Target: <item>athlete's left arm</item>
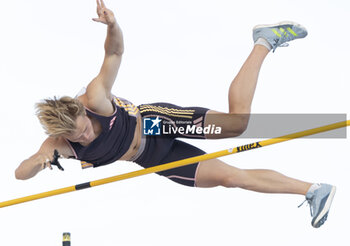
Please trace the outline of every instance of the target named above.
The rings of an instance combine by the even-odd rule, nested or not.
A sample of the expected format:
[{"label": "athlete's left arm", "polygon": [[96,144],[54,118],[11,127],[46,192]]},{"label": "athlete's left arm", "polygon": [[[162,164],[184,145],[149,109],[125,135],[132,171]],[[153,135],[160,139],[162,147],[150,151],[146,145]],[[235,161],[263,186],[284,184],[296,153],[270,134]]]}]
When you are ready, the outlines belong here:
[{"label": "athlete's left arm", "polygon": [[122,57],[124,50],[123,34],[116,20],[112,11],[106,8],[103,0],[97,0],[97,10],[98,18],[93,18],[93,20],[107,25],[107,35],[104,46],[105,50],[105,55],[103,63],[99,73],[90,83],[87,88],[86,95],[89,107],[99,113],[106,114],[113,112],[113,107],[111,103],[111,90],[115,81],[121,62]]}]

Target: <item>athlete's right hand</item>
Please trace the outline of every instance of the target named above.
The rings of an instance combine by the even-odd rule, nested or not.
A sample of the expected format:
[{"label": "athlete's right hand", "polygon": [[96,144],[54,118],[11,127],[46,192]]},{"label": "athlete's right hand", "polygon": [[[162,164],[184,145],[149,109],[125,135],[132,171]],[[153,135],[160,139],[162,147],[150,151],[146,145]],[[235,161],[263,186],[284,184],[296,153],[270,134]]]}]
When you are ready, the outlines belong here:
[{"label": "athlete's right hand", "polygon": [[21,163],[15,172],[15,176],[17,179],[24,180],[31,178],[37,174],[39,172],[47,167],[49,167],[52,171],[51,161],[53,158],[53,153],[50,151],[46,152],[38,152],[29,158],[21,162]]},{"label": "athlete's right hand", "polygon": [[49,156],[51,155],[43,154],[38,154],[36,157],[35,161],[37,164],[41,164],[41,170],[45,169],[47,167],[51,169],[51,170],[53,169],[51,165],[51,162],[53,158],[53,155]]}]

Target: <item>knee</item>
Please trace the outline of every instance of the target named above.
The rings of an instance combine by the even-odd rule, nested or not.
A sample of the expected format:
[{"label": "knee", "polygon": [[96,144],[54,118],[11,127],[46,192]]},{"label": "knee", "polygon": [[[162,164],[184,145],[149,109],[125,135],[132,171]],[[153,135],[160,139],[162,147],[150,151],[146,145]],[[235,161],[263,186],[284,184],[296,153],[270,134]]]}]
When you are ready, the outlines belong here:
[{"label": "knee", "polygon": [[230,188],[243,188],[248,187],[248,182],[247,173],[243,170],[238,169],[235,173],[232,173],[228,175],[223,179],[221,184],[223,187]]},{"label": "knee", "polygon": [[242,135],[246,130],[248,125],[249,119],[249,114],[231,114],[232,113],[228,114],[228,116],[229,119],[225,122],[223,131],[230,137],[236,137]]},{"label": "knee", "polygon": [[236,182],[235,178],[229,176],[222,180],[221,186],[228,188],[236,188],[238,187]]},{"label": "knee", "polygon": [[248,125],[249,119],[249,115],[242,115],[238,117],[239,119],[237,120],[238,124],[237,122],[237,128],[236,133],[237,131],[238,136],[243,134],[246,130]]}]

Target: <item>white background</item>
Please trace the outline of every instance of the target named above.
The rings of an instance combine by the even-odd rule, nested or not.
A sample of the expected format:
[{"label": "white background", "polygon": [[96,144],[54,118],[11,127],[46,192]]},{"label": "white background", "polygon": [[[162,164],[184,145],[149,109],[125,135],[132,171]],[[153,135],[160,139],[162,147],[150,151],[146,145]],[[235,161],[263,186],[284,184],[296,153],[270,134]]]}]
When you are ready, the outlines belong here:
[{"label": "white background", "polygon": [[[252,109],[254,113],[349,113],[349,26],[350,2],[345,0],[287,0],[271,1],[188,0],[168,1],[153,0],[115,1],[110,0],[105,3],[113,10],[124,32],[125,54],[113,92],[137,104],[163,101],[185,106],[196,105],[227,112],[227,93],[229,85],[253,46],[251,30],[254,25],[289,20],[300,22],[309,29],[307,39],[292,42],[288,48],[280,48],[267,57],[261,73]],[[262,194],[236,189],[217,188],[200,189],[181,186],[154,174],[0,209],[0,226],[1,246],[24,245],[48,246],[61,245],[62,232],[72,232],[72,246],[147,245],[157,246],[166,245],[332,245],[337,241],[343,245],[350,244],[348,224],[350,218],[349,139],[299,139],[223,158],[226,162],[241,168],[263,168],[274,169],[287,175],[312,182],[325,182],[335,184],[338,188],[328,220],[320,229],[311,228],[309,207],[296,208],[303,200],[303,196]],[[15,180],[14,171],[21,161],[35,153],[46,136],[34,114],[34,104],[43,98],[67,95],[73,96],[98,73],[104,54],[103,45],[107,27],[90,19],[95,16],[95,1],[80,0],[70,1],[15,0],[1,2],[0,77],[1,150],[0,179],[0,200],[2,201],[111,176],[140,169],[136,164],[124,162],[82,171],[77,161],[61,160],[65,172],[45,170],[32,179],[25,181]],[[189,141],[208,152],[216,151],[252,142],[249,138],[210,141]]]}]

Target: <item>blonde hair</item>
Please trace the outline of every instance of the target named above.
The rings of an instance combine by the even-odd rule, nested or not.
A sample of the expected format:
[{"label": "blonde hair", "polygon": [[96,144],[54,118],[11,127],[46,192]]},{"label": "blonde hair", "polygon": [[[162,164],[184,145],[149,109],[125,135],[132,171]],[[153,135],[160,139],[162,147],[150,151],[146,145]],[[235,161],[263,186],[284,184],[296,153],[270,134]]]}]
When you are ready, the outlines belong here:
[{"label": "blonde hair", "polygon": [[71,134],[75,130],[76,126],[75,122],[78,116],[85,114],[85,109],[82,103],[78,99],[66,96],[59,98],[54,97],[53,99],[45,99],[35,105],[36,109],[36,114],[46,133],[51,136],[58,136],[64,134]]}]

